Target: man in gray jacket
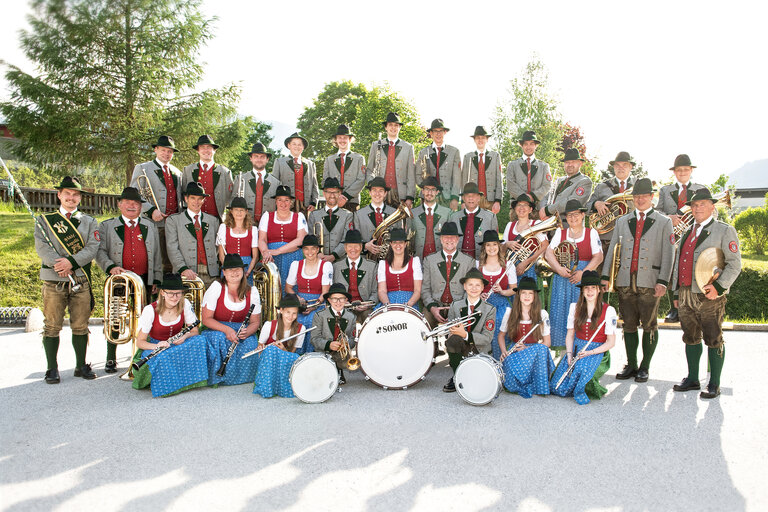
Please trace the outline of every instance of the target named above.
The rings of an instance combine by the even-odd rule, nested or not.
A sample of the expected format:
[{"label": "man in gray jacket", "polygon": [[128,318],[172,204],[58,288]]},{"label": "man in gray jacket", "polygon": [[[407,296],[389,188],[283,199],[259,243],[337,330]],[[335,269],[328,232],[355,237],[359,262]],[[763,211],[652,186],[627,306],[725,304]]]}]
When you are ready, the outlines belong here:
[{"label": "man in gray jacket", "polygon": [[[442,119],[432,120],[431,127],[427,130],[428,136],[434,141],[430,145],[422,149],[419,154],[417,160],[419,164],[417,181],[420,185],[426,177],[431,176],[436,178],[441,187],[440,203],[454,211],[458,209],[461,180],[461,156],[458,148],[445,144],[444,140],[446,133],[451,130],[446,127]],[[426,169],[426,176],[423,175],[424,165]]]},{"label": "man in gray jacket", "polygon": [[495,216],[499,213],[504,192],[501,169],[502,169],[501,157],[498,152],[487,149],[487,143],[491,135],[486,130],[484,126],[477,126],[472,137],[476,146],[476,150],[465,154],[461,171],[460,187],[467,183],[472,182],[476,183],[483,197],[481,207],[490,210]]},{"label": "man in gray jacket", "polygon": [[272,155],[262,143],[257,142],[253,144],[249,157],[253,167],[252,172],[240,173],[235,179],[233,190],[233,196],[243,197],[254,216],[254,225],[258,226],[262,214],[276,210],[275,193],[280,182],[273,174],[266,172],[266,166]]},{"label": "man in gray jacket", "polygon": [[488,230],[498,231],[498,221],[496,216],[488,210],[479,207],[481,197],[479,189],[476,183],[470,182],[464,186],[462,193],[463,208],[451,215],[450,220],[458,225],[462,234],[461,251],[475,260],[479,259],[482,247],[483,235]]},{"label": "man in gray jacket", "polygon": [[570,148],[565,151],[563,162],[566,175],[557,179],[553,198],[551,204],[546,197],[539,213],[540,221],[556,213],[560,213],[564,228],[568,226],[564,211],[569,200],[576,200],[585,207],[590,196],[593,184],[590,178],[579,172],[585,160],[576,148]]},{"label": "man in gray jacket", "polygon": [[203,211],[208,214],[217,217],[221,220],[232,196],[233,180],[231,171],[227,167],[214,163],[214,154],[219,147],[209,135],[201,135],[196,143],[192,148],[199,154],[199,161],[184,167],[182,175],[182,189],[186,189],[187,184],[191,182],[200,182],[206,191],[210,191],[211,198],[203,203]]},{"label": "man in gray jacket", "polygon": [[310,213],[308,221],[309,232],[315,234],[319,239],[322,234],[322,246],[319,258],[332,263],[344,257],[344,247],[342,241],[346,232],[353,224],[353,213],[345,209],[340,208],[337,202],[340,196],[341,188],[338,179],[331,177],[325,179],[323,188],[326,204],[324,208],[315,210]]},{"label": "man in gray jacket", "polygon": [[[672,233],[672,224],[668,217],[653,209],[652,201],[654,191],[650,179],[642,177],[635,185],[632,192],[636,210],[620,218],[616,223],[611,241],[605,256],[602,277],[603,284],[607,287],[614,262],[614,248],[620,243],[618,275],[614,276],[619,302],[619,311],[624,322],[623,329],[628,362],[616,378],[622,381],[634,377],[636,382],[646,382],[649,377],[650,362],[657,345],[657,315],[660,298],[666,293],[672,269],[674,254],[673,244],[670,240]],[[643,329],[642,344],[642,360],[638,366],[637,353],[639,343],[638,328],[641,324]]]},{"label": "man in gray jacket", "polygon": [[400,202],[405,202],[408,207],[412,207],[416,189],[416,178],[413,145],[398,138],[403,124],[396,113],[390,112],[382,123],[387,137],[373,142],[369,151],[367,178],[369,182],[377,176],[382,177],[389,191],[396,192],[397,200],[396,202],[392,193],[387,194],[387,203],[394,208],[399,207]]},{"label": "man in gray jacket", "polygon": [[291,154],[276,160],[273,169],[272,174],[279,180],[281,184],[288,187],[298,203],[302,214],[307,215],[317,207],[319,192],[316,167],[314,162],[301,156],[309,144],[306,139],[296,132],[285,139],[284,144]]},{"label": "man in gray jacket", "polygon": [[[343,242],[345,250],[345,257],[334,263],[333,267],[334,271],[333,282],[343,284],[348,290],[352,301],[369,302],[377,303],[378,299],[377,264],[366,258],[361,257],[363,242],[360,232],[354,229],[350,229],[346,233]],[[357,306],[352,309],[359,323],[363,322],[370,312],[373,306]]]},{"label": "man in gray jacket", "polygon": [[540,202],[539,207],[543,206],[543,201],[550,190],[552,177],[549,164],[536,158],[535,152],[540,143],[534,131],[525,131],[522,137],[518,142],[523,151],[523,156],[509,163],[506,170],[506,183],[511,198],[518,198],[522,193],[532,194]]},{"label": "man in gray jacket", "polygon": [[355,136],[346,124],[341,124],[332,138],[332,142],[338,149],[337,153],[328,156],[325,160],[323,166],[323,179],[332,178],[337,179],[343,192],[339,199],[338,205],[354,213],[358,208],[360,203],[360,193],[366,182],[365,171],[365,159],[362,155],[351,150],[351,144],[355,141]]},{"label": "man in gray jacket", "polygon": [[430,176],[421,184],[423,200],[421,204],[413,210],[413,217],[409,225],[415,232],[415,253],[423,262],[426,257],[442,249],[441,239],[439,235],[443,223],[447,222],[452,212],[448,207],[441,205],[437,202],[437,196],[441,188],[435,177]]}]

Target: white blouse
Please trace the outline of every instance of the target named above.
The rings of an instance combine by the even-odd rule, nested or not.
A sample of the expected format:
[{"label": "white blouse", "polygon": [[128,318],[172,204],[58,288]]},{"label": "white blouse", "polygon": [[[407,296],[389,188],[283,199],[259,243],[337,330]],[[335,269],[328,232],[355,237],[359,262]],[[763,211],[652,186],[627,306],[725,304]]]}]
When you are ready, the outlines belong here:
[{"label": "white blouse", "polygon": [[[214,312],[223,289],[221,284],[218,280],[213,282],[205,293],[203,298],[202,307]],[[252,285],[250,295],[250,301],[255,307],[253,314],[260,314],[262,310],[261,305],[261,301],[259,293],[256,287]],[[237,302],[233,302],[229,294],[226,294],[224,298],[224,305],[231,311],[241,311],[245,309],[246,305],[246,301]]]},{"label": "white blouse", "polygon": [[[513,227],[513,222],[508,222],[504,231],[503,235],[503,239],[505,243],[510,241],[520,234],[520,232],[517,228],[517,226]],[[541,242],[547,241],[546,233],[539,233],[534,236]],[[540,221],[534,219],[531,223],[531,227],[539,223]]]},{"label": "white blouse", "polygon": [[[291,212],[291,216],[288,220],[284,221],[279,220],[275,212],[273,215],[273,222],[277,224],[290,224],[293,220],[293,215],[298,215],[297,227],[297,231],[303,230],[306,232],[308,231],[306,218],[303,214],[299,213]],[[269,214],[265,213],[260,219],[259,226],[259,231],[267,232],[269,224]]]},{"label": "white blouse", "polygon": [[[567,229],[566,237],[565,240],[577,244],[583,241],[585,236],[590,235],[590,244],[593,255],[597,253],[602,253],[602,247],[597,231],[591,228],[584,228],[582,235],[578,238],[574,238],[570,236],[570,229]],[[558,246],[560,245],[562,236],[563,228],[558,228],[550,243],[550,248],[554,250]]]},{"label": "white blouse", "polygon": [[[272,323],[278,320],[272,320],[264,323],[261,329],[258,342],[260,344],[265,344],[269,341],[269,337],[272,327]],[[305,334],[301,334],[292,340],[290,340],[294,342],[294,347],[299,347],[303,346]],[[289,327],[284,333],[283,339],[291,335]],[[299,333],[303,333],[306,329],[305,329],[304,325],[299,324]]]},{"label": "white blouse", "polygon": [[[546,310],[542,309],[540,314],[542,323],[542,325],[540,328],[542,336],[546,336],[550,334],[550,324],[548,312]],[[507,328],[510,315],[511,317],[511,307],[507,307],[504,314],[500,327],[500,332],[507,332]],[[531,324],[531,320],[521,320],[520,323],[526,325]]]},{"label": "white blouse", "polygon": [[[606,335],[610,335],[615,334],[618,329],[617,328],[618,315],[614,307],[608,306],[605,317],[606,322],[604,327]],[[575,313],[576,303],[571,303],[567,320],[567,329],[574,329],[575,319]]]},{"label": "white blouse", "polygon": [[[423,272],[420,260],[417,256],[414,256],[409,263],[413,273],[413,281],[423,281]],[[386,269],[387,265],[386,260],[380,260],[377,271],[377,280],[379,283],[386,282]],[[408,264],[406,267],[400,270],[389,269],[392,274],[401,274],[408,270]]]},{"label": "white blouse", "polygon": [[[321,263],[318,267],[318,272],[322,272],[322,286],[331,285],[333,281],[333,266],[329,261],[319,260]],[[299,261],[292,261],[286,281],[286,283],[296,287],[297,282]],[[317,272],[311,275],[306,274],[307,267],[305,263],[302,272],[302,278],[310,280],[317,277]]]},{"label": "white blouse", "polygon": [[[225,224],[221,224],[217,232],[216,240],[215,244],[226,248],[227,231],[229,228]],[[253,248],[258,248],[258,228],[252,225],[251,230],[251,235],[252,239],[251,246]],[[244,238],[247,236],[247,232],[238,234],[230,231],[230,235],[234,238]]]},{"label": "white blouse", "polygon": [[[155,316],[155,310],[151,304],[144,307],[138,322],[140,331],[147,334],[151,331]],[[183,311],[185,324],[191,324],[195,322],[197,318],[188,299],[185,298]],[[180,316],[178,316],[169,322],[163,321],[162,316],[159,320],[160,324],[164,326],[171,326],[177,324],[179,321]]]}]

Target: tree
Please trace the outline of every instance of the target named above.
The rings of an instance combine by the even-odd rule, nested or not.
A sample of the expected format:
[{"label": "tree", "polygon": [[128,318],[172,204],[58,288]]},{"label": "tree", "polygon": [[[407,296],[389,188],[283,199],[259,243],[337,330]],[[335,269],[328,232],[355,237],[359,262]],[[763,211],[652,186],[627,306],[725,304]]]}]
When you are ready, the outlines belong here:
[{"label": "tree", "polygon": [[[648,174],[644,167],[642,162],[637,162],[630,173],[630,177],[631,177],[635,180],[648,177]],[[613,167],[609,164],[600,174],[599,181],[604,181],[613,178],[614,174]]]},{"label": "tree", "polygon": [[21,33],[21,47],[40,72],[34,76],[11,64],[6,74],[11,90],[11,100],[1,104],[0,108],[13,132],[21,139],[21,158],[32,163],[61,166],[74,169],[84,166],[103,166],[124,172],[126,183],[136,162],[144,160],[151,152],[151,143],[162,133],[173,135],[181,149],[188,149],[200,134],[209,132],[213,135],[238,134],[235,109],[240,89],[232,84],[221,89],[193,92],[203,75],[203,68],[195,61],[200,49],[211,36],[214,18],[205,19],[199,11],[200,0],[36,0],[33,5],[36,14],[28,18],[32,29]]},{"label": "tree", "polygon": [[[248,126],[248,134],[242,149],[228,165],[234,176],[243,172],[249,172],[253,167],[250,161],[249,153],[254,143],[260,142],[269,147],[274,138],[269,134],[272,128],[271,124],[256,121],[247,116],[242,122]],[[281,156],[280,151],[270,150],[272,156],[269,161],[266,168],[267,172],[271,171],[274,161]]]},{"label": "tree", "polygon": [[740,213],[735,217],[733,225],[737,231],[745,252],[753,252],[758,255],[763,255],[768,245],[768,200],[767,198],[766,205],[760,208],[750,208]]}]

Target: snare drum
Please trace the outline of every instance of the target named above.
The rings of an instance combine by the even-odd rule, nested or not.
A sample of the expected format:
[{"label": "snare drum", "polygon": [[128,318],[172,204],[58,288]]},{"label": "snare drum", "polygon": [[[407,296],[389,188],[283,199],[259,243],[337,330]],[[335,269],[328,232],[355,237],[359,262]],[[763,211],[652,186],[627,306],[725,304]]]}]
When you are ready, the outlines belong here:
[{"label": "snare drum", "polygon": [[424,317],[418,310],[403,304],[390,304],[373,312],[362,325],[358,338],[357,351],[362,371],[366,379],[383,388],[406,389],[424,379],[434,362],[435,344],[433,340],[424,340],[421,334],[429,332],[429,327]]},{"label": "snare drum", "polygon": [[289,377],[293,391],[297,398],[306,403],[321,403],[331,398],[338,388],[339,378],[336,365],[331,356],[322,352],[312,352],[303,355],[296,360],[292,366]]},{"label": "snare drum", "polygon": [[501,392],[504,378],[501,364],[488,354],[479,354],[462,360],[455,372],[454,380],[457,393],[468,403],[474,405],[485,405],[497,398]]}]

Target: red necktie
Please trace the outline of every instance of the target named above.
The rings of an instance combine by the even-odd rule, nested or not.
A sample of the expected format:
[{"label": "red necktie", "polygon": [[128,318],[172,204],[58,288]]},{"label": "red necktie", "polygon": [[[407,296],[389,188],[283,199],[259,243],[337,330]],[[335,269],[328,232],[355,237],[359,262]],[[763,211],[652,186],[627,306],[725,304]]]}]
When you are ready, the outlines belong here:
[{"label": "red necktie", "polygon": [[335,323],[334,332],[333,336],[334,340],[338,340],[341,332],[339,322],[340,324],[340,319],[341,315],[338,315],[334,312]]},{"label": "red necktie", "polygon": [[377,206],[375,215],[376,225],[377,227],[381,224],[383,220],[383,216],[381,212],[381,208]]},{"label": "red necktie", "polygon": [[439,184],[440,180],[439,173],[441,158],[442,148],[438,147],[436,153],[436,178]]},{"label": "red necktie", "polygon": [[353,300],[362,300],[358,288],[358,275],[355,262],[350,262],[349,283],[349,292]]},{"label": "red necktie", "polygon": [[428,256],[436,251],[436,247],[434,233],[434,219],[431,207],[427,207],[426,224],[426,231],[424,248],[423,249],[422,260]]},{"label": "red necktie", "polygon": [[131,220],[130,222],[129,220],[129,228],[132,229],[135,227],[135,221]]},{"label": "red necktie", "polygon": [[302,206],[304,202],[303,163],[301,163],[298,158],[294,158],[294,175],[296,198]]},{"label": "red necktie", "polygon": [[462,245],[462,251],[474,259],[475,257],[475,218],[475,213],[467,213],[466,218],[467,220]]},{"label": "red necktie", "polygon": [[638,263],[640,240],[642,235],[644,224],[644,218],[645,214],[641,211],[639,214],[640,217],[637,223],[635,231],[632,261],[630,269],[630,273],[636,273],[638,269]]},{"label": "red necktie", "polygon": [[452,255],[446,255],[446,282],[445,286],[444,291],[441,297],[441,301],[443,305],[448,305],[452,303],[453,299],[450,290],[450,284],[452,265]]},{"label": "red necktie", "polygon": [[258,222],[262,214],[263,208],[263,182],[262,178],[261,173],[257,173],[256,192],[255,204],[254,211],[254,219]]},{"label": "red necktie", "polygon": [[343,190],[344,184],[345,161],[345,154],[343,151],[340,155],[341,160],[340,177],[340,185]]},{"label": "red necktie", "polygon": [[530,194],[531,192],[531,159],[529,156],[527,159],[527,193]]},{"label": "red necktie", "polygon": [[389,145],[387,157],[387,162],[385,176],[385,183],[387,187],[391,189],[395,188],[397,184],[396,181],[395,156],[395,146],[393,142],[389,140]]},{"label": "red necktie", "polygon": [[620,182],[619,192],[621,193],[625,192],[625,182],[623,181]]},{"label": "red necktie", "polygon": [[166,189],[166,209],[165,214],[170,215],[176,213],[178,206],[175,185],[167,165],[163,165],[164,173],[164,182]]},{"label": "red necktie", "polygon": [[679,194],[678,197],[678,211],[679,209],[680,211],[687,201],[687,189],[686,185],[681,185],[681,189]]},{"label": "red necktie", "polygon": [[469,306],[470,312],[470,314],[473,314],[475,310],[475,305],[471,305]]},{"label": "red necktie", "polygon": [[195,215],[194,222],[194,226],[196,234],[197,242],[197,261],[199,265],[207,265],[207,259],[203,241],[203,236],[201,226],[199,219],[199,215]]},{"label": "red necktie", "polygon": [[478,159],[478,186],[481,193],[487,198],[486,182],[485,169],[485,165],[483,153],[480,153]]},{"label": "red necktie", "polygon": [[71,212],[67,212],[66,215],[67,219],[70,220],[71,218],[72,213]]}]

